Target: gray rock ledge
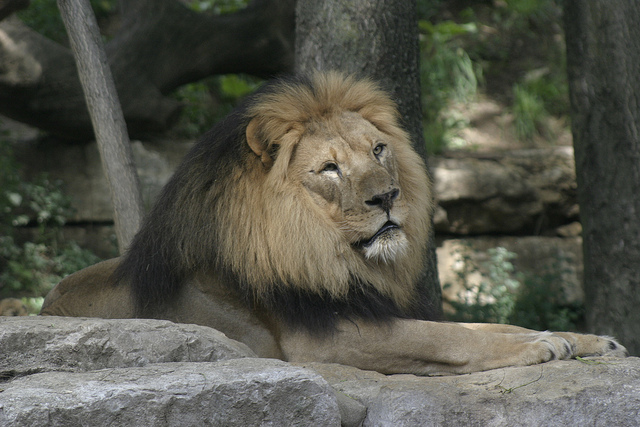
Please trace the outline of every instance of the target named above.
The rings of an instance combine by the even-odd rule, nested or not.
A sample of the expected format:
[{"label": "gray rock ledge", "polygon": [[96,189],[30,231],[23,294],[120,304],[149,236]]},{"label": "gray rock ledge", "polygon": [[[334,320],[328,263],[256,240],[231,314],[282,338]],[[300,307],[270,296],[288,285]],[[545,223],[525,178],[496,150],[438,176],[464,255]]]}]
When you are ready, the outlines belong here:
[{"label": "gray rock ledge", "polygon": [[640,358],[620,359],[595,358],[584,361],[557,361],[529,367],[499,369],[467,375],[434,377],[419,377],[411,375],[386,375],[335,364],[291,364],[276,360],[255,358],[247,347],[210,328],[153,320],[129,319],[113,320],[49,317],[0,317],[0,426],[118,426],[141,425],[166,426],[254,426],[258,425],[289,426],[549,426],[585,425],[596,426],[637,426],[640,419]]}]

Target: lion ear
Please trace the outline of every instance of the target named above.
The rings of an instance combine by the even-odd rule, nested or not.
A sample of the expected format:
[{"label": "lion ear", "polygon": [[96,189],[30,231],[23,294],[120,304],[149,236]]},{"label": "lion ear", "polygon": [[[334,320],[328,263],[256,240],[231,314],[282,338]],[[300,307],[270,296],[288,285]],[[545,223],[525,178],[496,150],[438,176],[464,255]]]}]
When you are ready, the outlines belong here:
[{"label": "lion ear", "polygon": [[260,136],[258,118],[253,118],[246,127],[246,137],[247,143],[252,151],[259,157],[264,165],[269,169],[273,164],[273,159],[269,152],[268,143]]}]

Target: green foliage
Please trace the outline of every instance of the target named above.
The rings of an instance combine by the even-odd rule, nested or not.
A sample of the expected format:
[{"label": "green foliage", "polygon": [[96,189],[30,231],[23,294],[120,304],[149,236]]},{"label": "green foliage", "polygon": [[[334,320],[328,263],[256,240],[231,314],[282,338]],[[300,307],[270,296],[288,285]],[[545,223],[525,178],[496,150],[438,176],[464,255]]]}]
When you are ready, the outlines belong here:
[{"label": "green foliage", "polygon": [[[455,311],[449,320],[469,322],[483,322],[511,324],[537,330],[578,330],[584,315],[584,306],[577,303],[567,303],[559,264],[533,275],[516,274],[512,262],[518,255],[501,247],[488,250],[489,259],[476,265],[472,259],[470,247],[458,252],[459,267],[457,271],[457,284],[462,286],[463,291],[459,293],[456,300],[449,302]],[[445,288],[453,284],[444,284]]]},{"label": "green foliage", "polygon": [[416,7],[418,19],[423,20],[430,20],[437,17],[440,12],[440,10],[445,1],[443,0],[418,0]]},{"label": "green foliage", "polygon": [[512,109],[515,121],[516,133],[519,138],[530,141],[535,135],[540,135],[546,138],[552,137],[548,122],[549,115],[564,115],[569,111],[569,103],[568,88],[564,64],[559,64],[558,69],[552,70],[547,67],[529,72],[521,81],[513,86],[513,104]]},{"label": "green foliage", "polygon": [[188,3],[188,6],[193,10],[200,12],[204,12],[216,14],[221,14],[237,12],[237,11],[246,7],[250,0],[193,0]]},{"label": "green foliage", "polygon": [[222,94],[227,101],[235,101],[247,95],[255,90],[259,85],[259,80],[235,74],[230,74],[221,76],[219,78],[220,89]]},{"label": "green foliage", "polygon": [[[18,16],[24,23],[37,31],[41,34],[59,43],[64,43],[66,39],[66,31],[60,15],[56,0],[31,0],[29,7],[26,9],[18,12]],[[105,17],[112,13],[116,7],[116,0],[90,0],[92,7],[97,18]]]},{"label": "green foliage", "polygon": [[557,0],[506,0],[505,2],[509,10],[515,15],[516,15],[521,19],[544,19],[545,16],[552,12],[551,11],[557,4]]},{"label": "green foliage", "polygon": [[532,92],[522,85],[516,84],[513,88],[514,103],[513,108],[514,122],[517,136],[521,139],[531,141],[535,135],[540,134],[545,135],[549,133],[546,127],[546,121],[548,114],[544,106],[544,102],[536,93]]},{"label": "green foliage", "polygon": [[439,152],[451,145],[455,134],[465,123],[445,116],[448,108],[452,102],[465,102],[473,98],[476,94],[480,72],[480,68],[476,66],[458,41],[459,36],[477,33],[476,24],[458,24],[452,21],[446,21],[435,24],[427,21],[420,21],[421,41],[421,63],[422,101],[424,134],[428,152],[433,153]]},{"label": "green foliage", "polygon": [[[450,320],[470,322],[508,323],[515,306],[516,296],[516,291],[520,286],[520,282],[514,275],[514,267],[511,261],[516,258],[516,254],[501,247],[488,250],[489,259],[482,263],[479,267],[472,263],[470,255],[466,252],[462,256],[462,267],[456,272],[459,282],[463,287],[464,291],[459,294],[457,301],[449,301],[457,313]],[[471,283],[469,279],[473,274],[478,274],[481,278],[480,283]]]},{"label": "green foliage", "polygon": [[[98,261],[99,257],[71,242],[63,242],[60,236],[60,231],[68,216],[72,214],[69,198],[61,192],[61,183],[51,181],[45,175],[32,182],[25,182],[20,177],[18,168],[13,158],[10,145],[0,137],[0,212],[0,298],[14,296],[25,296],[38,297],[43,295],[65,276]],[[16,228],[33,223],[37,225],[34,240],[20,244],[16,242]]]},{"label": "green foliage", "polygon": [[535,70],[527,74],[520,85],[523,88],[528,92],[538,97],[542,102],[546,111],[550,114],[555,115],[561,115],[566,114],[569,110],[569,101],[568,86],[566,76],[566,67],[564,63],[558,64],[556,69],[544,68],[540,70]]},{"label": "green foliage", "polygon": [[210,79],[206,79],[201,81],[184,85],[177,90],[174,95],[182,104],[182,108],[179,120],[176,126],[176,130],[180,135],[188,137],[195,137],[211,126],[215,122],[216,114],[216,107],[211,96]]},{"label": "green foliage", "polygon": [[577,303],[568,303],[563,286],[562,276],[558,272],[558,266],[545,271],[541,271],[538,275],[527,275],[524,279],[524,284],[518,297],[512,314],[509,319],[511,323],[528,328],[540,330],[571,331],[579,330],[585,313],[583,304]]},{"label": "green foliage", "polygon": [[237,104],[240,99],[252,92],[260,85],[261,80],[250,76],[229,74],[209,78],[198,82],[185,85],[178,89],[174,95],[183,105],[182,113],[174,130],[180,135],[186,137],[197,137],[211,127],[214,123],[227,115]]}]

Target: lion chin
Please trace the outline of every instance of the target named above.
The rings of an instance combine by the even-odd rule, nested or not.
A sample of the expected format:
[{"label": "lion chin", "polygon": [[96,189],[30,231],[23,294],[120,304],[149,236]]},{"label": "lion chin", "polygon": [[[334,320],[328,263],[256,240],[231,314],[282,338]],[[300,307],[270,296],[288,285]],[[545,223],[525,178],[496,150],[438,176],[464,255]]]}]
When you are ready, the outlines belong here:
[{"label": "lion chin", "polygon": [[383,263],[393,263],[396,259],[405,255],[409,246],[409,242],[403,230],[395,224],[388,222],[366,243],[361,244],[364,255],[367,260],[375,261]]}]

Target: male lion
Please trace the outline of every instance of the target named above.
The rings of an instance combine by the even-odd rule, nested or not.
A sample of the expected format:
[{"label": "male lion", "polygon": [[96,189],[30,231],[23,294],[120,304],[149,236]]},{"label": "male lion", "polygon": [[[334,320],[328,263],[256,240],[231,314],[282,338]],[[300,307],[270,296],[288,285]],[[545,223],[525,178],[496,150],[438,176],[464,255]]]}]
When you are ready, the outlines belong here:
[{"label": "male lion", "polygon": [[508,325],[444,323],[429,321],[429,307],[417,285],[423,269],[433,207],[430,183],[422,159],[412,150],[408,136],[400,127],[394,102],[372,82],[330,73],[317,73],[311,77],[276,81],[266,86],[204,136],[189,153],[166,186],[125,256],[92,266],[64,279],[47,297],[41,314],[114,318],[148,317],[211,326],[246,344],[260,356],[295,361],[337,362],[384,373],[462,373],[590,355],[624,356],[627,350],[610,338],[582,334],[538,332]]}]

